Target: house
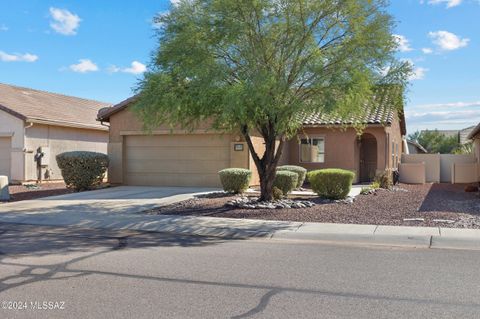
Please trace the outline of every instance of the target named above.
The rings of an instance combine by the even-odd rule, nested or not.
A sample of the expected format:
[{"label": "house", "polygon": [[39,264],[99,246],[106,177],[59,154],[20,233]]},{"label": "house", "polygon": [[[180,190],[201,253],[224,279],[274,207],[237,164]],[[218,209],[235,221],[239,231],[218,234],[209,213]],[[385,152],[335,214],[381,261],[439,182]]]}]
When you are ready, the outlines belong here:
[{"label": "house", "polygon": [[408,152],[408,154],[423,154],[428,153],[426,149],[416,141],[411,140],[407,140]]},{"label": "house", "polygon": [[[474,154],[476,158],[480,169],[480,122],[478,125],[473,128],[467,137],[469,140],[473,140]],[[478,172],[479,174],[479,181],[480,179],[480,171]]]},{"label": "house", "polygon": [[22,182],[43,179],[62,179],[60,170],[57,166],[55,156],[60,153],[68,151],[81,150],[96,151],[106,153],[108,138],[108,128],[97,121],[96,116],[100,108],[112,106],[106,103],[42,91],[5,84],[0,84],[0,175],[7,175],[12,182]]},{"label": "house", "polygon": [[[234,132],[230,134],[220,134],[209,129],[208,123],[204,123],[195,130],[191,131],[161,127],[146,133],[141,122],[131,108],[135,101],[135,96],[110,108],[101,110],[98,115],[98,121],[110,123],[108,153],[110,158],[109,179],[110,183],[132,185],[193,186],[220,186],[218,171],[228,167],[240,167],[255,170],[255,166],[246,144],[241,135]],[[351,170],[356,173],[357,181],[369,181],[379,172],[389,169],[396,169],[404,151],[403,140],[406,130],[403,112],[399,112],[391,106],[388,98],[380,98],[372,100],[373,106],[361,116],[345,120],[332,116],[313,114],[305,118],[302,129],[296,137],[286,143],[280,164],[301,165],[309,170],[333,167]],[[262,137],[254,136],[253,142],[257,150],[262,150],[263,142]],[[353,125],[363,124],[365,128],[359,137]],[[251,184],[259,184],[258,174],[255,173]]]},{"label": "house", "polygon": [[[463,144],[461,145],[468,143],[469,141],[468,136],[470,133],[475,127],[476,126],[471,126],[466,128],[458,130],[435,130],[433,131],[437,132],[446,137],[456,137],[458,143]],[[433,132],[430,130],[423,130],[422,129],[421,134],[428,132]]]}]

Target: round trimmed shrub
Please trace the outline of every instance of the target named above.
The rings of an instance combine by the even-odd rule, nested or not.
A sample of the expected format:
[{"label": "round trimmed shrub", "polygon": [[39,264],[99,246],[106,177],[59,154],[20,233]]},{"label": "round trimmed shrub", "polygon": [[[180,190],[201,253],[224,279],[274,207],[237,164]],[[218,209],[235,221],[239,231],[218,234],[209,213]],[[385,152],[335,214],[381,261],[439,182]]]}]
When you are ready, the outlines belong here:
[{"label": "round trimmed shrub", "polygon": [[275,177],[274,181],[273,186],[281,190],[284,196],[285,196],[292,191],[296,187],[298,180],[298,174],[294,172],[288,171],[277,171]]},{"label": "round trimmed shrub", "polygon": [[307,176],[313,191],[323,198],[332,199],[336,200],[339,199],[345,199],[348,195],[351,189],[353,181],[355,174],[351,171],[340,169],[322,169],[309,172]]},{"label": "round trimmed shrub", "polygon": [[249,187],[252,174],[251,170],[240,168],[227,168],[219,171],[220,180],[224,191],[228,192],[239,193],[243,193]]},{"label": "round trimmed shrub", "polygon": [[107,155],[102,153],[83,151],[75,151],[73,152],[67,152],[59,154],[56,157],[57,163],[67,187],[72,188],[77,191],[80,191],[92,189],[101,184],[104,178],[109,163],[109,159]]},{"label": "round trimmed shrub", "polygon": [[282,190],[281,190],[278,188],[274,186],[272,190],[272,192],[274,200],[279,200],[283,198],[283,194]]},{"label": "round trimmed shrub", "polygon": [[307,171],[306,169],[300,166],[290,165],[282,165],[284,166],[279,166],[277,167],[277,171],[290,171],[295,173],[299,176],[298,177],[297,183],[295,189],[301,188],[304,182],[306,177]]}]

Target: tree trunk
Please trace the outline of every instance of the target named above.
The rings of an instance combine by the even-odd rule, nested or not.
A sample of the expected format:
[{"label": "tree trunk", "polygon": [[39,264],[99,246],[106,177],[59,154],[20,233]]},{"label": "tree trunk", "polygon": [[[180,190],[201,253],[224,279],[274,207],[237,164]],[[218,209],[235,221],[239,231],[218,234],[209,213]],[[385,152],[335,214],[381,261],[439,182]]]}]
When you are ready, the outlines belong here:
[{"label": "tree trunk", "polygon": [[269,201],[273,200],[273,184],[278,163],[281,156],[284,141],[283,138],[280,139],[278,147],[276,147],[276,136],[264,136],[265,151],[261,159],[257,154],[247,130],[245,128],[242,132],[245,138],[259,175],[260,181],[260,188],[261,192],[259,201]]}]

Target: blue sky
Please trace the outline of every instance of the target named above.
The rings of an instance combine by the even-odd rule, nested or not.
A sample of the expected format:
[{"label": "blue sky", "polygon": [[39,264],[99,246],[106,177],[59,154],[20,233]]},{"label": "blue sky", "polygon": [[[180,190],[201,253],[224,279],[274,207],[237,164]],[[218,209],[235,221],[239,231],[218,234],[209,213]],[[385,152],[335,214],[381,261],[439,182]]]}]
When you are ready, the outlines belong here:
[{"label": "blue sky", "polygon": [[[16,0],[0,0],[0,82],[116,103],[130,96],[133,88],[144,70],[156,45],[151,20],[156,13],[168,10],[170,4],[169,0],[153,1],[84,0],[80,1]],[[400,44],[399,58],[407,59],[415,65],[415,74],[412,79],[406,103],[407,126],[409,132],[424,128],[455,129],[466,127],[480,122],[480,12],[480,0],[391,0],[390,11],[397,22],[395,33]]]}]

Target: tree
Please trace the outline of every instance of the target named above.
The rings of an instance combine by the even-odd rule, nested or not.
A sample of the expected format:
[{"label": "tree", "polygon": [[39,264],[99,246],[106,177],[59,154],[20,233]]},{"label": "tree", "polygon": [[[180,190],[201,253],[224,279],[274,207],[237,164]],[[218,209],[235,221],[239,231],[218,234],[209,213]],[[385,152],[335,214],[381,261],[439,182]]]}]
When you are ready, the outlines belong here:
[{"label": "tree", "polygon": [[431,131],[424,131],[418,134],[417,142],[421,145],[426,149],[428,153],[436,153],[447,154],[452,153],[460,147],[460,144],[458,140],[458,136],[447,136],[436,130]]},{"label": "tree", "polygon": [[[375,85],[405,85],[410,66],[395,60],[394,54],[397,44],[391,30],[393,24],[391,16],[386,13],[386,0],[353,0],[331,1],[309,0],[181,0],[177,5],[173,5],[170,11],[156,16],[159,46],[153,58],[150,68],[137,88],[139,99],[135,107],[148,130],[163,123],[193,130],[200,121],[211,120],[212,129],[222,132],[238,132],[244,137],[259,174],[261,187],[261,200],[271,200],[276,167],[282,153],[284,142],[298,133],[302,123],[302,116],[317,112],[334,112],[340,115],[350,115],[365,111],[366,102],[373,97]],[[262,136],[265,146],[264,154],[258,154],[252,143],[252,135]]]}]

